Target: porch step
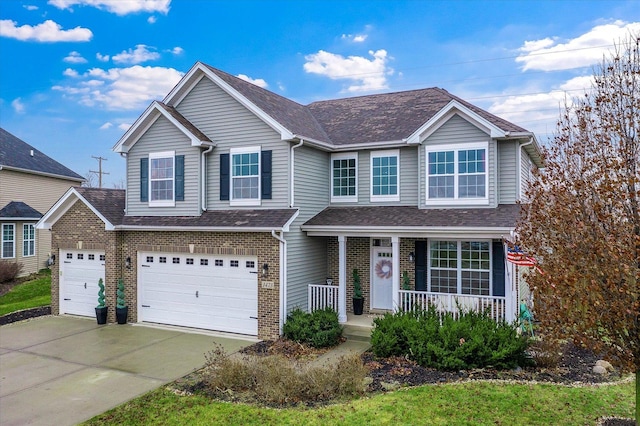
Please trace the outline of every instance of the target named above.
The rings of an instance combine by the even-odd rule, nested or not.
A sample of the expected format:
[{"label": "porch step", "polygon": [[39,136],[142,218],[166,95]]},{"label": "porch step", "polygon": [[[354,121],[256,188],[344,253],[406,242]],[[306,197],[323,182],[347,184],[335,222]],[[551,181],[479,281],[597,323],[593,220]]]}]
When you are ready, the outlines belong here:
[{"label": "porch step", "polygon": [[362,326],[357,325],[345,324],[343,327],[343,336],[348,340],[371,343],[370,342],[372,327]]}]

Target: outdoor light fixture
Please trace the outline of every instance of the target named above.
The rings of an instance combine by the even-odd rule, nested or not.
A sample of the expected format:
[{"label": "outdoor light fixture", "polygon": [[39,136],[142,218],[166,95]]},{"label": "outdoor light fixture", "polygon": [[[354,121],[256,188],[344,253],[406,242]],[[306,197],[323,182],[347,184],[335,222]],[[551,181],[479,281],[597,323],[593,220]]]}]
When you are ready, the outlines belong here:
[{"label": "outdoor light fixture", "polygon": [[409,255],[409,262],[413,262],[412,263],[415,261],[415,257],[414,252],[410,252]]},{"label": "outdoor light fixture", "polygon": [[267,263],[264,263],[262,269],[262,274],[263,276],[267,276],[269,267]]},{"label": "outdoor light fixture", "polygon": [[327,277],[326,280],[326,285],[331,285],[333,284],[333,280],[331,278]]},{"label": "outdoor light fixture", "polygon": [[129,255],[125,260],[125,268],[127,269],[131,269],[131,258]]},{"label": "outdoor light fixture", "polygon": [[55,254],[51,254],[47,260],[47,266],[53,266],[55,264],[55,260],[56,258]]}]

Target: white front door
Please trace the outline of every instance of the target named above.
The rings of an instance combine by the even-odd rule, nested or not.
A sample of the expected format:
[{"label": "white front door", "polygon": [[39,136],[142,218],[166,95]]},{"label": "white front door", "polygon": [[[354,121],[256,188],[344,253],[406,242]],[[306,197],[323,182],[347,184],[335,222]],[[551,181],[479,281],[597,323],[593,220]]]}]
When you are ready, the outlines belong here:
[{"label": "white front door", "polygon": [[79,250],[65,250],[61,249],[59,253],[59,282],[60,288],[59,293],[60,313],[87,316],[95,316],[95,308],[98,304],[98,281],[105,278],[105,251]]},{"label": "white front door", "polygon": [[371,285],[371,309],[391,310],[393,308],[392,295],[392,278],[393,276],[392,247],[373,247],[371,263],[372,267],[371,276],[372,276]]}]

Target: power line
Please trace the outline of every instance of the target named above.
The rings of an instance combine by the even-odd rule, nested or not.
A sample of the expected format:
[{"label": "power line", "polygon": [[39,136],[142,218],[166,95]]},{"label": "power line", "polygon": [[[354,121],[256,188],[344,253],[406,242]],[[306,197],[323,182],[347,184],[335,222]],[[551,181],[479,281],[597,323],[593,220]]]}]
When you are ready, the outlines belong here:
[{"label": "power line", "polygon": [[93,158],[97,160],[99,165],[98,171],[94,171],[90,170],[89,173],[94,173],[98,175],[99,184],[98,185],[99,188],[102,188],[102,177],[103,175],[107,175],[111,174],[102,170],[102,161],[106,161],[109,159],[98,156],[90,156]]}]

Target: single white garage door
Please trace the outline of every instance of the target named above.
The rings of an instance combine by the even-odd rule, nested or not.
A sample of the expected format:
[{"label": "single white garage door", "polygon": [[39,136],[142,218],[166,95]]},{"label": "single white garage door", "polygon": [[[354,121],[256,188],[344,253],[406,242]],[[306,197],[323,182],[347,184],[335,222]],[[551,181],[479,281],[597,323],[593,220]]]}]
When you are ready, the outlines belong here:
[{"label": "single white garage door", "polygon": [[154,253],[138,252],[139,320],[143,321],[199,328],[252,335],[257,335],[257,313],[258,309],[257,296],[257,257],[164,253]]},{"label": "single white garage door", "polygon": [[59,254],[60,277],[59,281],[60,287],[59,295],[60,313],[95,317],[95,308],[98,304],[98,281],[105,278],[105,251],[79,250],[61,250]]}]

